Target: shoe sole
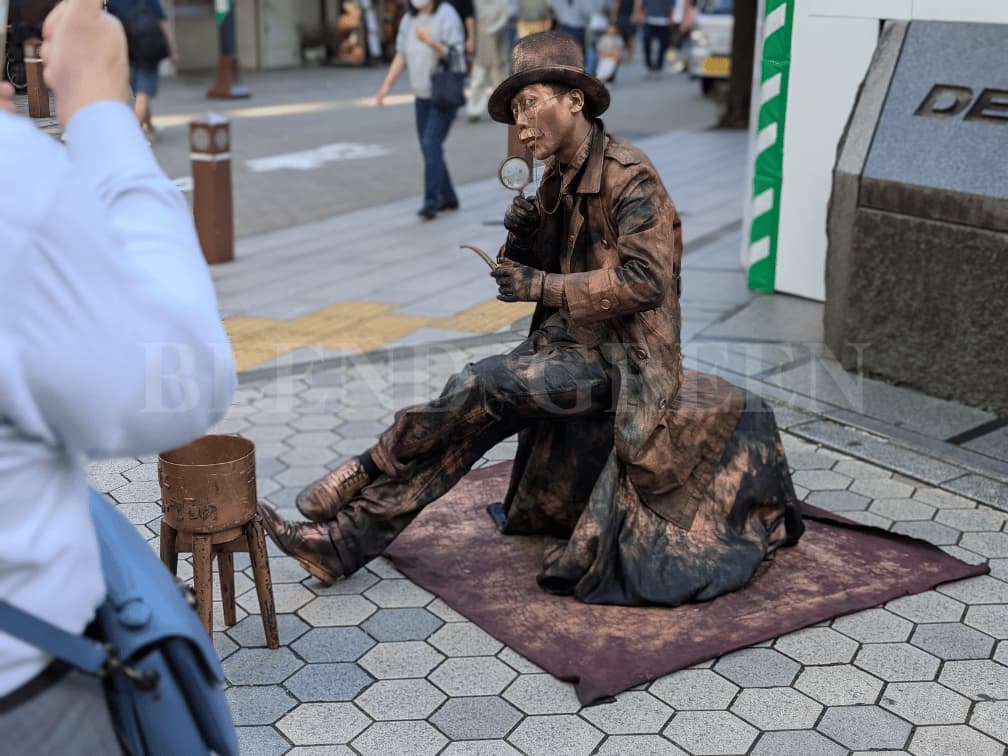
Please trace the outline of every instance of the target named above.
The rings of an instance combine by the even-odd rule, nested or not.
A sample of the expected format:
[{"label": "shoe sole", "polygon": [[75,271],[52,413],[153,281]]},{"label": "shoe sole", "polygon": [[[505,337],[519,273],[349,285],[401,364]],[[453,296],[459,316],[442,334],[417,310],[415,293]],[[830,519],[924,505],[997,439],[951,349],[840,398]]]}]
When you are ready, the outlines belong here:
[{"label": "shoe sole", "polygon": [[343,576],[341,575],[335,576],[323,567],[314,563],[294,555],[290,555],[312,576],[327,585],[332,585]]}]

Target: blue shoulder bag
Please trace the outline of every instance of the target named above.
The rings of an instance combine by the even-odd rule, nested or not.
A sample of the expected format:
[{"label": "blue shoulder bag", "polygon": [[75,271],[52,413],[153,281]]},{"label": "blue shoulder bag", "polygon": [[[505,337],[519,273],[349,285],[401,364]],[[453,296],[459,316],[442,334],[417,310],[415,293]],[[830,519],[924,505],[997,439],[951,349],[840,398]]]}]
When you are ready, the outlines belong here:
[{"label": "blue shoulder bag", "polygon": [[238,756],[234,724],[223,692],[224,677],[216,652],[181,586],[127,520],[99,494],[89,490],[91,514],[96,529],[107,590],[106,601],[98,608],[95,621],[101,640],[70,634],[0,600],[0,629],[89,674],[102,678],[112,719],[125,752],[133,756],[169,754],[199,755],[214,752],[223,756]]}]

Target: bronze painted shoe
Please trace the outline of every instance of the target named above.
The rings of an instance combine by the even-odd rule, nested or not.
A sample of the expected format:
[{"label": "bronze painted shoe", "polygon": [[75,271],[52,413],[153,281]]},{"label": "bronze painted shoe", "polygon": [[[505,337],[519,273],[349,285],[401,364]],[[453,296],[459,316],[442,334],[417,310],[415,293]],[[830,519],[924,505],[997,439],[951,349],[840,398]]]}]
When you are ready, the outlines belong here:
[{"label": "bronze painted shoe", "polygon": [[354,457],[301,491],[296,497],[295,504],[299,512],[311,521],[320,522],[333,519],[338,511],[343,507],[367,485],[371,482],[371,478],[358,457]]},{"label": "bronze painted shoe", "polygon": [[264,528],[271,538],[283,552],[297,560],[307,572],[324,583],[332,584],[345,575],[343,568],[330,536],[330,526],[318,523],[297,523],[284,520],[269,506],[260,502],[258,506]]}]

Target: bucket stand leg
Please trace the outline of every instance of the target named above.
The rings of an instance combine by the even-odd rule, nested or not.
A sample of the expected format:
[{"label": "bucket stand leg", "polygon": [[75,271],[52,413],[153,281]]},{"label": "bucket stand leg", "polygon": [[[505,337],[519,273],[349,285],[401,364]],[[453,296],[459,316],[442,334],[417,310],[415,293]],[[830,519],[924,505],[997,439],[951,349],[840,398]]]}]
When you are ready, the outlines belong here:
[{"label": "bucket stand leg", "polygon": [[275,649],[280,646],[278,631],[265,538],[265,533],[258,515],[243,527],[247,542],[266,640],[268,648]]},{"label": "bucket stand leg", "polygon": [[192,550],[195,592],[196,596],[197,612],[207,633],[212,637],[212,607],[213,603],[212,580],[212,560],[213,554],[212,535],[194,534]]},{"label": "bucket stand leg", "polygon": [[221,590],[221,596],[223,607],[224,622],[226,626],[233,626],[237,621],[236,615],[233,552],[223,549],[217,552],[218,568]]}]

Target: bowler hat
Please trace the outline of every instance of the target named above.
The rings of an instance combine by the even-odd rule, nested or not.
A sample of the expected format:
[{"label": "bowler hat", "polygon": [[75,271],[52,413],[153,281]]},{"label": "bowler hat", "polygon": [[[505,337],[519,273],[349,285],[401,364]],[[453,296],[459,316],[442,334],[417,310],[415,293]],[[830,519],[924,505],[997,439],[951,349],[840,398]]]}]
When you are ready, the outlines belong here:
[{"label": "bowler hat", "polygon": [[535,83],[561,83],[580,90],[585,94],[587,109],[591,117],[598,117],[608,108],[610,101],[609,92],[602,82],[584,70],[584,61],[580,45],[571,37],[559,31],[546,31],[520,38],[513,48],[511,59],[513,73],[496,88],[490,97],[488,104],[489,115],[496,121],[510,124],[514,122],[511,106],[512,98],[525,86]]}]

